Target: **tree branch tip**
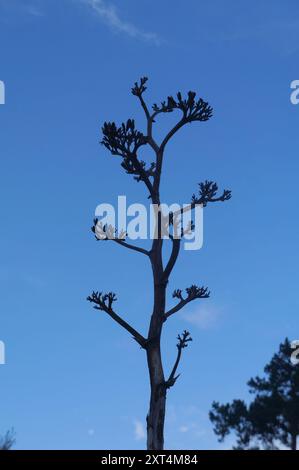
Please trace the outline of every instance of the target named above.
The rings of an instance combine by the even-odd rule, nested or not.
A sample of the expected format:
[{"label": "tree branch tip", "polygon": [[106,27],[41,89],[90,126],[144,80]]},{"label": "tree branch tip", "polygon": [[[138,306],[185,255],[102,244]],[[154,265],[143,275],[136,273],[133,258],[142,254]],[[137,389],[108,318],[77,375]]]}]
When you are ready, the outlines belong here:
[{"label": "tree branch tip", "polygon": [[87,301],[88,301],[95,304],[94,307],[95,308],[99,310],[107,311],[111,311],[112,310],[112,306],[115,301],[117,301],[117,297],[115,293],[111,292],[105,294],[101,293],[103,292],[93,291],[91,295],[87,297]]},{"label": "tree branch tip", "polygon": [[140,78],[139,82],[135,81],[133,88],[132,86],[131,92],[134,96],[141,97],[144,92],[148,88],[144,85],[147,83],[148,79],[149,78],[145,76]]},{"label": "tree branch tip", "polygon": [[231,199],[232,195],[232,191],[224,189],[222,195],[217,196],[218,190],[218,184],[215,182],[209,180],[205,180],[205,181],[198,184],[199,188],[199,193],[197,197],[194,193],[192,196],[191,202],[192,206],[197,205],[201,205],[205,208],[209,202],[223,202]]},{"label": "tree branch tip", "polygon": [[188,346],[188,342],[193,341],[193,340],[190,334],[187,330],[184,330],[182,334],[181,335],[179,334],[177,338],[178,340],[177,347],[179,350],[187,347]]},{"label": "tree branch tip", "polygon": [[186,98],[184,99],[181,92],[176,93],[176,99],[171,95],[167,97],[167,101],[162,101],[159,107],[156,103],[152,106],[153,110],[156,114],[162,112],[167,113],[172,112],[176,109],[182,110],[183,116],[181,120],[182,124],[195,121],[207,121],[212,117],[213,113],[213,108],[209,104],[209,103],[200,98],[196,101],[196,92],[189,91]]}]

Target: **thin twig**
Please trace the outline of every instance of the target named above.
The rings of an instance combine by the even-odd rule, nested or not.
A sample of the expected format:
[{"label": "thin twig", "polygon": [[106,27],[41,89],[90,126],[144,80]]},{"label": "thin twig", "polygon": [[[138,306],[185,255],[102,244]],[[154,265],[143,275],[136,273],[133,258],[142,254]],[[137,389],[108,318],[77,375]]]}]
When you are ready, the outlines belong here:
[{"label": "thin twig", "polygon": [[181,360],[182,350],[188,346],[188,342],[192,341],[192,339],[189,332],[185,330],[182,335],[178,335],[177,339],[178,339],[177,347],[178,351],[176,360],[170,375],[168,379],[165,384],[167,389],[173,386],[178,378],[180,374],[176,376],[177,369]]},{"label": "thin twig", "polygon": [[93,292],[92,295],[87,297],[88,301],[95,304],[94,308],[105,312],[115,321],[121,326],[129,332],[140,345],[142,348],[146,348],[146,344],[147,342],[145,338],[136,330],[113,310],[112,307],[113,302],[117,300],[115,294],[111,292],[107,294],[102,294],[102,292]]},{"label": "thin twig", "polygon": [[110,239],[120,245],[132,250],[135,251],[142,253],[148,256],[150,256],[150,252],[147,250],[136,246],[126,242],[120,239],[114,238],[115,239]]}]

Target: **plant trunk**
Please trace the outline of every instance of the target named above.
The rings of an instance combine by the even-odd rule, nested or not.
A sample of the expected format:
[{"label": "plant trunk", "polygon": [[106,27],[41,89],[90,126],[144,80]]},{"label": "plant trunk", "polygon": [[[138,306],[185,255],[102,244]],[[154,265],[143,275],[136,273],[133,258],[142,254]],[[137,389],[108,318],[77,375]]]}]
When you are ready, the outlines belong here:
[{"label": "plant trunk", "polygon": [[297,450],[297,434],[292,434],[291,437],[291,450]]},{"label": "plant trunk", "polygon": [[148,361],[151,379],[151,390],[149,411],[147,417],[147,450],[163,450],[164,446],[164,427],[166,403],[166,390],[159,345],[148,352]]},{"label": "plant trunk", "polygon": [[147,450],[163,450],[164,446],[164,427],[166,403],[166,387],[162,361],[161,354],[161,334],[164,321],[166,290],[166,285],[163,281],[163,271],[161,253],[161,245],[156,247],[157,249],[151,259],[153,272],[154,284],[154,306],[148,334],[147,359],[150,381],[150,403],[147,418]]}]

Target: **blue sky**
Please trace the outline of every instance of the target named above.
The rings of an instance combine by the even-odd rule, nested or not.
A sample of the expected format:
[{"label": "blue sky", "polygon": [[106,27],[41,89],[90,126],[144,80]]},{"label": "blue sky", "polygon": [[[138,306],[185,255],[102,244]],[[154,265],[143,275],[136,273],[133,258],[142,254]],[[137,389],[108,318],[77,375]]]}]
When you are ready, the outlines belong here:
[{"label": "blue sky", "polygon": [[[144,257],[108,243],[96,243],[90,231],[95,206],[101,202],[115,202],[118,195],[126,194],[130,202],[146,201],[146,191],[121,170],[119,162],[99,145],[100,127],[104,120],[121,121],[133,116],[142,130],[145,121],[135,98],[128,93],[135,80],[146,74],[150,79],[146,99],[151,104],[179,91],[195,90],[214,106],[214,119],[185,128],[168,146],[163,179],[163,196],[167,202],[188,202],[198,183],[208,178],[233,191],[233,200],[204,210],[204,247],[198,252],[182,252],[168,291],[196,283],[210,286],[211,299],[192,303],[168,322],[162,339],[167,371],[173,364],[177,334],[186,328],[192,332],[193,342],[185,353],[180,367],[181,377],[169,394],[166,433],[166,448],[197,449],[230,448],[232,440],[219,445],[207,417],[212,400],[248,399],[246,381],[261,370],[283,338],[298,339],[298,157],[299,107],[290,103],[290,82],[298,78],[299,8],[298,1],[195,1],[180,2],[68,0],[0,0],[0,32],[1,56],[0,79],[6,84],[6,104],[0,107],[1,138],[0,313],[0,340],[5,341],[7,365],[0,367],[0,433],[14,425],[19,449],[90,449],[145,448],[144,423],[148,400],[148,381],[144,354],[130,337],[110,319],[92,309],[85,299],[92,289],[118,292],[117,311],[145,334],[151,308],[150,267]],[[173,115],[161,123],[163,130],[173,123]]]}]

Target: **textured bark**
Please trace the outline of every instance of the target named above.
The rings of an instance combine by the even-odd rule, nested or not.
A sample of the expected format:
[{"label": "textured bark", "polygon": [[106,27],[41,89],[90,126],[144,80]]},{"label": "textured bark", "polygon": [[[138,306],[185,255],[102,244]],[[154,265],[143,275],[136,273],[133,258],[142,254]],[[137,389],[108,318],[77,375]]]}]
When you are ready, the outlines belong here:
[{"label": "textured bark", "polygon": [[147,417],[147,450],[163,450],[164,446],[164,427],[166,403],[166,390],[159,344],[157,345],[148,352],[148,363],[151,380],[151,391],[149,411]]},{"label": "textured bark", "polygon": [[151,261],[153,274],[154,286],[154,306],[149,329],[148,335],[147,358],[151,389],[149,410],[147,417],[147,448],[150,450],[162,450],[164,447],[164,428],[166,401],[166,387],[161,355],[161,346],[160,348],[162,328],[164,321],[163,319],[165,311],[166,291],[166,285],[163,281],[162,244],[162,240],[155,240],[152,249]]},{"label": "textured bark", "polygon": [[291,439],[291,450],[297,450],[297,434],[292,434]]}]

